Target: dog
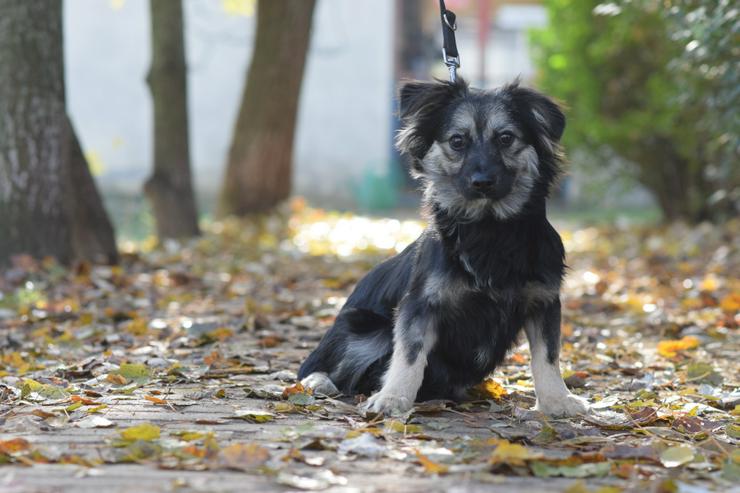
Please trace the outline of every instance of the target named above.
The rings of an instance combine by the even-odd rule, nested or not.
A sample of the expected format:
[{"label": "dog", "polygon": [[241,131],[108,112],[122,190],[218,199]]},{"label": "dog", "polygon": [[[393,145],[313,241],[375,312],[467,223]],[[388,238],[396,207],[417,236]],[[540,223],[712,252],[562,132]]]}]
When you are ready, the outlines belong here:
[{"label": "dog", "polygon": [[559,106],[545,95],[514,83],[489,91],[470,88],[463,79],[453,82],[407,82],[400,90],[401,127],[395,145],[409,159],[412,176],[420,180],[428,226],[418,239],[396,256],[379,264],[360,280],[331,327],[300,368],[298,376],[304,386],[322,394],[370,395],[361,410],[390,415],[405,414],[415,402],[434,399],[464,400],[470,388],[479,383],[501,363],[523,327],[529,342],[537,409],[551,416],[574,416],[588,411],[586,401],[568,392],[559,369],[561,307],[559,294],[565,268],[563,242],[546,217],[546,197],[561,171],[563,156],[559,143],[565,127],[565,117]]}]

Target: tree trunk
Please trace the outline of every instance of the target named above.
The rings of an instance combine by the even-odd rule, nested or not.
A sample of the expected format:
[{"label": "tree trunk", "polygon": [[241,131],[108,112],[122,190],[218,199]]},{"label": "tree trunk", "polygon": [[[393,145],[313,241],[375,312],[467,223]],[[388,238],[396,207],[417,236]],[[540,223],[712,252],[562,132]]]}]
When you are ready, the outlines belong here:
[{"label": "tree trunk", "polygon": [[219,213],[241,215],[269,210],[290,195],[292,183],[292,152],[299,97],[310,36],[315,0],[260,0],[258,4],[256,40],[240,109],[233,135],[224,182],[220,199]]},{"label": "tree trunk", "polygon": [[113,262],[117,258],[113,231],[66,113],[62,27],[62,2],[57,0],[36,0],[31,2],[0,0],[0,142],[0,264],[5,264],[14,255],[25,253],[36,257],[53,256],[65,263],[83,259],[99,262]]},{"label": "tree trunk", "polygon": [[198,235],[197,209],[192,186],[188,129],[187,83],[183,27],[183,14],[181,0],[150,0],[151,37],[152,41],[152,62],[147,80],[152,94],[154,110],[154,168],[152,176],[147,180],[144,189],[153,209],[159,239],[182,238]]},{"label": "tree trunk", "polygon": [[68,171],[65,175],[65,191],[63,195],[64,204],[72,234],[72,248],[76,258],[90,260],[96,263],[115,263],[117,259],[117,251],[113,227],[104,208],[102,199],[96,187],[87,162],[71,121],[67,117],[67,138],[65,142],[67,147]]}]

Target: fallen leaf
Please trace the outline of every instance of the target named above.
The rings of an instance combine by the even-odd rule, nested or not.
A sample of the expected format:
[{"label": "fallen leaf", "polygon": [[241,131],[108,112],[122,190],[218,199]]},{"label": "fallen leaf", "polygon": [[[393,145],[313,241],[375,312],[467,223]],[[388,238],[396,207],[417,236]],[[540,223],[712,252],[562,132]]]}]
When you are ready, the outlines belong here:
[{"label": "fallen leaf", "polygon": [[541,454],[532,452],[524,446],[510,442],[506,440],[496,440],[497,445],[489,458],[489,462],[493,464],[506,464],[516,466],[523,466],[527,460],[534,459],[541,457]]},{"label": "fallen leaf", "polygon": [[219,452],[219,461],[222,466],[230,469],[245,470],[250,470],[262,465],[270,459],[270,453],[266,448],[258,444],[252,443],[242,444],[238,443],[227,446]]},{"label": "fallen leaf", "polygon": [[343,440],[339,445],[337,450],[342,455],[347,455],[351,454],[375,458],[381,457],[385,454],[387,447],[370,433],[363,433],[356,437]]},{"label": "fallen leaf", "polygon": [[235,417],[256,423],[262,423],[274,420],[275,415],[269,412],[260,410],[244,409],[240,409],[235,411]]},{"label": "fallen leaf", "polygon": [[728,313],[733,314],[740,312],[740,293],[731,293],[721,299],[720,304],[720,308],[724,311]]},{"label": "fallen leaf", "polygon": [[730,423],[725,427],[725,431],[728,436],[734,439],[740,439],[740,423],[734,422],[735,423]]},{"label": "fallen leaf", "polygon": [[430,459],[421,453],[417,450],[415,454],[419,462],[423,467],[426,472],[432,474],[437,474],[441,475],[446,474],[449,470],[449,466],[435,462]]},{"label": "fallen leaf", "polygon": [[723,378],[721,374],[717,372],[710,363],[694,362],[687,365],[687,381],[698,383],[706,383],[717,386],[722,384]]},{"label": "fallen leaf", "polygon": [[44,419],[51,418],[56,416],[56,414],[42,410],[37,408],[32,411],[32,414],[35,415]]},{"label": "fallen leaf", "polygon": [[693,448],[686,446],[675,446],[665,449],[660,456],[660,460],[664,467],[671,468],[677,467],[692,461],[695,457],[695,453]]},{"label": "fallen leaf", "polygon": [[128,441],[133,441],[137,440],[150,441],[155,440],[160,438],[160,427],[149,423],[144,423],[139,425],[127,428],[120,431],[121,438]]},{"label": "fallen leaf", "polygon": [[396,420],[386,420],[384,423],[385,428],[393,431],[398,433],[409,434],[415,434],[422,433],[423,429],[422,426],[415,424],[409,424]]},{"label": "fallen leaf", "polygon": [[690,349],[698,348],[699,344],[699,339],[693,336],[685,336],[679,340],[668,340],[658,341],[657,350],[660,355],[669,358],[673,358],[677,356],[679,352]]},{"label": "fallen leaf", "polygon": [[151,377],[151,370],[146,365],[137,363],[124,363],[120,365],[119,370],[113,373],[121,376],[130,381],[138,383],[146,383]]},{"label": "fallen leaf", "polygon": [[12,438],[14,439],[4,440],[6,441],[0,440],[0,453],[8,454],[12,454],[24,451],[30,449],[30,443],[26,439],[20,438]]},{"label": "fallen leaf", "polygon": [[84,405],[98,405],[100,404],[92,399],[78,395],[71,395],[70,398],[72,402],[78,402]]},{"label": "fallen leaf", "polygon": [[507,392],[501,384],[490,378],[487,378],[481,383],[475,387],[475,391],[484,398],[489,399],[499,400],[507,395]]},{"label": "fallen leaf", "polygon": [[145,395],[144,398],[146,400],[158,405],[167,405],[167,401],[163,399],[149,395]]}]

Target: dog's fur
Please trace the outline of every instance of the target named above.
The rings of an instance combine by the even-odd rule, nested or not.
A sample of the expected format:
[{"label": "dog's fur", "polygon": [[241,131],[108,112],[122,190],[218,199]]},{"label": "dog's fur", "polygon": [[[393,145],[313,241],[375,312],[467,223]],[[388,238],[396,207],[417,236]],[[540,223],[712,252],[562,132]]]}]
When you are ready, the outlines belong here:
[{"label": "dog's fur", "polygon": [[407,82],[400,94],[402,127],[397,140],[397,148],[411,159],[412,174],[421,180],[429,225],[422,235],[401,253],[375,267],[357,285],[329,331],[301,367],[299,377],[305,385],[323,393],[373,394],[364,406],[370,411],[394,414],[409,410],[415,400],[464,399],[469,388],[483,380],[503,359],[523,327],[529,340],[538,409],[552,415],[574,415],[586,411],[585,401],[569,393],[562,380],[559,367],[560,309],[559,292],[564,271],[564,251],[561,239],[546,218],[545,201],[550,188],[559,173],[562,158],[559,143],[566,121],[559,107],[547,97],[514,83],[492,91],[474,90],[461,80],[457,82]]}]

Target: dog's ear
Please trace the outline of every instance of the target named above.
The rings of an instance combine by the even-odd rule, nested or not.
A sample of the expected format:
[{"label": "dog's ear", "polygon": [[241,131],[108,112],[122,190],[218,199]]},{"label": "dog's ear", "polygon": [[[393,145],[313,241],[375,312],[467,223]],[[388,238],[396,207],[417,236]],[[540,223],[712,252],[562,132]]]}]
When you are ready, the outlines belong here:
[{"label": "dog's ear", "polygon": [[532,119],[538,131],[538,136],[543,134],[552,142],[559,142],[565,129],[566,119],[561,107],[550,98],[532,89],[520,87],[516,83],[509,86],[512,96],[522,110],[530,113],[526,116]]},{"label": "dog's ear", "polygon": [[414,160],[414,167],[418,168],[417,160],[421,159],[426,153],[433,142],[444,110],[454,98],[467,92],[467,83],[459,77],[456,83],[442,81],[430,82],[413,81],[405,83],[400,90],[399,104],[400,108],[401,128],[398,134],[396,142],[397,147],[401,153],[411,156]]}]

